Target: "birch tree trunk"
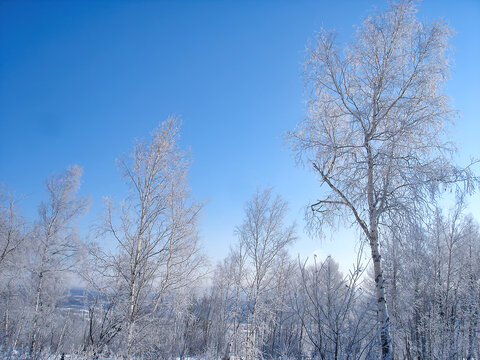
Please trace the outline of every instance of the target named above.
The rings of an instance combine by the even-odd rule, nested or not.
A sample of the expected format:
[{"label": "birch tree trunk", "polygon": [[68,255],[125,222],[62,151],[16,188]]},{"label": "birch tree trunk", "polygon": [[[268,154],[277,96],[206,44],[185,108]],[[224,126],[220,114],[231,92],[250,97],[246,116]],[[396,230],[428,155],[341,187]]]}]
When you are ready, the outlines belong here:
[{"label": "birch tree trunk", "polygon": [[378,302],[378,319],[381,326],[381,331],[380,336],[381,340],[382,354],[382,359],[393,359],[392,352],[390,334],[390,321],[387,308],[385,291],[381,258],[378,241],[378,237],[374,235],[370,237],[369,241],[374,268],[375,285],[377,302]]}]

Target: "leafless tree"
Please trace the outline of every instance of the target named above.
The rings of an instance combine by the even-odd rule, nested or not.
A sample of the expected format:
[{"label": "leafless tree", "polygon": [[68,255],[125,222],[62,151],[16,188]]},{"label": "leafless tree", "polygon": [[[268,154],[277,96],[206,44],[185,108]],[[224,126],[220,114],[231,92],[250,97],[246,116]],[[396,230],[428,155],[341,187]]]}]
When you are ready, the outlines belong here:
[{"label": "leafless tree", "polygon": [[77,253],[79,242],[75,229],[75,220],[86,210],[88,199],[76,196],[81,180],[82,169],[77,166],[72,166],[63,173],[53,176],[46,181],[48,200],[39,206],[39,219],[34,225],[26,252],[25,266],[30,276],[26,289],[32,298],[32,322],[30,326],[31,335],[30,340],[30,354],[36,354],[38,337],[41,330],[47,331],[45,322],[52,316],[46,311],[56,306],[55,298],[61,290],[61,286],[68,280],[68,273],[74,269],[75,264],[74,257]]},{"label": "leafless tree", "polygon": [[167,289],[180,287],[196,279],[202,261],[198,247],[197,224],[201,204],[191,200],[187,180],[187,173],[190,163],[187,153],[179,149],[178,145],[180,122],[176,117],[171,117],[152,132],[150,141],[143,140],[137,143],[130,157],[123,157],[117,162],[129,189],[129,196],[123,201],[118,209],[114,208],[110,199],[106,199],[106,211],[104,223],[100,227],[98,238],[104,241],[109,238],[117,244],[116,252],[108,252],[98,246],[92,247],[91,256],[96,265],[94,269],[100,277],[111,279],[111,284],[123,295],[120,303],[123,308],[124,322],[122,326],[125,337],[127,356],[131,356],[145,326],[137,326],[141,321],[148,322],[159,307]]},{"label": "leafless tree", "polygon": [[348,275],[343,276],[339,270],[338,264],[329,256],[323,261],[314,256],[311,264],[306,261],[300,264],[299,289],[294,293],[296,310],[307,336],[308,341],[314,349],[313,353],[317,355],[322,359],[340,359],[344,358],[361,359],[371,346],[375,333],[376,322],[372,322],[368,314],[371,307],[363,301],[365,297],[362,280],[366,268],[362,264],[362,251],[360,251],[356,262]]},{"label": "leafless tree", "polygon": [[17,307],[14,297],[18,292],[18,284],[16,280],[18,277],[18,273],[21,268],[23,249],[28,232],[27,224],[23,218],[18,213],[16,198],[11,194],[9,194],[5,187],[0,185],[0,297],[2,300],[0,303],[0,311],[3,311],[3,316],[0,320],[2,329],[1,344],[7,349],[11,343],[16,329],[15,323],[19,321],[11,311]]},{"label": "leafless tree", "polygon": [[8,266],[7,263],[11,262],[15,251],[18,250],[22,243],[25,239],[26,227],[25,221],[19,216],[15,197],[7,192],[6,188],[0,184],[0,275],[5,267]]},{"label": "leafless tree", "polygon": [[258,351],[259,342],[258,338],[259,334],[258,311],[265,299],[265,295],[272,288],[274,277],[272,272],[276,260],[280,254],[289,245],[295,241],[295,225],[285,226],[285,218],[287,210],[287,203],[278,196],[273,197],[271,189],[257,192],[245,208],[245,219],[242,225],[236,229],[239,239],[241,251],[245,260],[244,287],[248,307],[246,324],[245,360],[255,358]]},{"label": "leafless tree", "polygon": [[[390,322],[385,293],[380,247],[382,227],[400,212],[408,212],[413,201],[428,201],[430,194],[441,184],[467,180],[472,178],[471,170],[463,170],[452,165],[451,155],[454,150],[452,145],[443,141],[446,125],[454,116],[447,97],[442,92],[442,85],[448,77],[450,64],[448,53],[451,30],[442,19],[427,25],[416,18],[416,2],[409,0],[392,2],[385,12],[368,16],[357,29],[352,42],[340,47],[333,32],[321,30],[310,45],[305,63],[305,80],[308,97],[307,116],[288,137],[298,159],[312,165],[321,183],[329,190],[323,198],[311,206],[312,225],[332,224],[345,217],[360,228],[370,245],[375,274],[379,321],[382,325],[381,338],[383,359],[393,358],[389,328]],[[470,190],[472,183],[467,181]]]}]

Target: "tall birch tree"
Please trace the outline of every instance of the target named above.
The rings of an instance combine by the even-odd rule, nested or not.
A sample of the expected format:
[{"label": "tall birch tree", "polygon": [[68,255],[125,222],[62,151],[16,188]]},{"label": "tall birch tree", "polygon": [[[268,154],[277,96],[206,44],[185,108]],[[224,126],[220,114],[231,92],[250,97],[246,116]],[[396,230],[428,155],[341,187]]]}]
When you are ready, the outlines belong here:
[{"label": "tall birch tree", "polygon": [[31,332],[30,339],[30,352],[33,357],[39,350],[39,335],[48,331],[47,321],[50,320],[59,300],[59,292],[63,290],[60,286],[65,284],[69,274],[74,270],[76,257],[79,247],[79,243],[75,228],[75,223],[79,216],[86,210],[88,203],[87,198],[77,196],[81,181],[82,169],[77,166],[71,166],[63,173],[50,177],[46,182],[48,198],[39,206],[38,213],[39,218],[34,224],[28,249],[26,255],[26,262],[25,266],[30,276],[28,297],[32,304],[32,318],[30,328]]},{"label": "tall birch tree", "polygon": [[245,360],[253,359],[257,357],[261,343],[259,339],[259,327],[260,309],[265,306],[265,297],[274,285],[274,271],[276,261],[287,247],[296,240],[295,225],[285,225],[285,219],[289,205],[278,196],[273,197],[271,189],[262,191],[258,191],[246,205],[245,210],[245,219],[242,225],[236,228],[236,232],[239,238],[239,246],[245,260],[245,275],[244,288],[247,299],[246,331]]},{"label": "tall birch tree", "polygon": [[454,117],[448,98],[442,91],[442,86],[448,77],[450,65],[449,53],[451,30],[443,20],[426,23],[419,21],[416,15],[416,2],[408,0],[391,3],[386,11],[366,17],[356,31],[351,42],[339,46],[334,32],[321,29],[308,47],[304,73],[307,96],[307,116],[288,137],[298,161],[311,165],[316,173],[325,192],[321,199],[311,205],[311,225],[335,225],[339,219],[347,219],[362,231],[370,247],[374,269],[382,354],[382,359],[391,359],[393,355],[389,328],[390,322],[385,292],[381,251],[382,229],[400,213],[411,211],[413,202],[428,201],[430,195],[443,183],[451,183],[467,179],[470,173],[453,165],[451,157],[455,147],[444,141],[446,126]]},{"label": "tall birch tree", "polygon": [[17,208],[17,202],[14,196],[8,193],[5,187],[0,183],[0,275],[8,265],[7,263],[12,262],[13,255],[15,254],[22,244],[25,239],[25,233],[26,233],[24,220],[19,216]]},{"label": "tall birch tree", "polygon": [[[105,220],[100,229],[99,239],[111,239],[117,244],[117,250],[111,253],[103,250],[99,247],[92,247],[91,255],[101,278],[110,278],[115,288],[111,290],[120,294],[122,310],[124,317],[122,332],[125,336],[126,356],[132,356],[136,345],[141,339],[142,327],[137,325],[141,322],[146,325],[161,303],[168,289],[179,287],[195,280],[203,258],[199,256],[197,224],[201,204],[191,200],[187,180],[187,174],[190,162],[187,153],[181,150],[178,145],[180,125],[179,118],[171,117],[152,132],[149,140],[138,141],[130,157],[123,157],[117,162],[124,179],[129,188],[129,194],[118,209],[113,206],[111,200],[107,199]],[[98,283],[98,279],[91,278],[93,283]]]}]

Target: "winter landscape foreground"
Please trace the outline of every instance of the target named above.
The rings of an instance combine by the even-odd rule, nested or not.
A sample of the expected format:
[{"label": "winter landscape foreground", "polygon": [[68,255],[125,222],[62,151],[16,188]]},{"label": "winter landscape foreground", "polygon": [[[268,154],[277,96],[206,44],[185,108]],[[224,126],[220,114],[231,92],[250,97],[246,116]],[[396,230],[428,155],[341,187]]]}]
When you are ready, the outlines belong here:
[{"label": "winter landscape foreground", "polygon": [[88,226],[88,237],[78,230],[78,222],[87,211],[91,200],[79,194],[83,169],[75,164],[45,180],[45,196],[33,220],[18,211],[22,198],[14,192],[15,183],[0,187],[0,357],[7,359],[206,359],[239,360],[274,359],[480,359],[480,230],[478,220],[469,213],[469,198],[479,187],[478,160],[458,165],[456,150],[448,136],[456,114],[443,88],[451,70],[451,39],[453,31],[444,20],[424,21],[419,17],[417,1],[399,0],[369,14],[356,29],[350,41],[340,42],[335,32],[321,28],[308,44],[303,66],[306,108],[303,120],[282,136],[297,165],[308,169],[322,190],[316,201],[305,205],[306,229],[311,237],[320,238],[327,232],[346,227],[356,230],[358,258],[348,271],[342,271],[333,256],[303,258],[288,251],[303,229],[289,219],[290,205],[273,189],[261,186],[246,202],[228,256],[214,265],[202,249],[199,234],[205,203],[195,200],[188,179],[193,155],[180,144],[181,119],[172,115],[115,162],[128,190],[122,199],[105,196],[102,215]]}]

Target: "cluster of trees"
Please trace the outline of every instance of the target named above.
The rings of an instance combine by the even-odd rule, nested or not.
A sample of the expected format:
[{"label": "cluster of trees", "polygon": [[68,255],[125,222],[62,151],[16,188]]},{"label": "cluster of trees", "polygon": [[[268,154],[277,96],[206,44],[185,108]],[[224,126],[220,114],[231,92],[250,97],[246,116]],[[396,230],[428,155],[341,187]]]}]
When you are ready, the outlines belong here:
[{"label": "cluster of trees", "polygon": [[[105,223],[101,224],[97,240],[112,235],[119,245],[109,253],[96,243],[82,243],[75,235],[73,223],[85,208],[86,200],[75,197],[81,173],[80,168],[74,167],[48,180],[49,202],[39,207],[39,220],[32,224],[26,223],[15,211],[15,203],[8,197],[2,198],[1,249],[1,349],[4,358],[44,358],[52,355],[73,354],[79,358],[184,358],[189,357],[221,359],[296,358],[345,359],[378,359],[382,351],[373,267],[365,259],[361,245],[357,261],[346,275],[342,273],[333,258],[294,259],[286,249],[296,239],[294,225],[285,223],[287,204],[270,190],[258,191],[245,207],[245,219],[236,229],[237,239],[228,256],[207,273],[207,267],[196,246],[195,219],[199,206],[194,203],[179,205],[185,198],[176,198],[175,212],[169,207],[171,191],[161,212],[148,212],[138,198],[135,212],[139,217],[119,215],[117,226],[113,226],[112,206],[107,206]],[[478,222],[464,212],[464,203],[461,198],[452,211],[444,212],[437,206],[419,216],[405,219],[385,237],[383,252],[386,292],[390,307],[392,351],[397,359],[476,359],[480,353],[480,233]],[[72,275],[83,278],[86,288],[73,292],[69,286]],[[146,218],[161,215],[163,220],[149,230]]]},{"label": "cluster of trees", "polygon": [[[448,76],[448,26],[440,21],[428,25],[417,20],[413,1],[394,2],[384,13],[371,15],[359,27],[352,42],[340,48],[333,33],[321,30],[309,47],[305,67],[307,116],[287,138],[299,163],[312,167],[325,191],[323,197],[308,207],[307,218],[312,235],[343,223],[356,227],[361,238],[357,261],[345,275],[332,257],[303,259],[291,257],[287,248],[296,240],[297,228],[286,221],[288,204],[270,189],[257,191],[246,204],[243,222],[235,229],[236,241],[227,257],[212,269],[198,247],[198,220],[202,205],[192,198],[187,180],[189,154],[178,147],[180,124],[175,116],[165,121],[146,140],[138,142],[129,156],[120,158],[117,162],[129,194],[119,203],[106,198],[103,220],[95,224],[88,242],[78,236],[75,223],[88,207],[88,200],[78,196],[82,170],[76,165],[46,180],[47,198],[39,207],[37,220],[29,222],[18,213],[17,200],[2,188],[0,202],[0,353],[4,358],[33,358],[76,356],[80,358],[199,358],[252,360],[270,358],[371,359],[471,359],[480,357],[480,229],[476,220],[466,213],[466,198],[478,181],[469,168],[457,168],[451,160],[454,149],[444,140],[445,126],[453,114],[440,86]],[[455,205],[449,210],[439,207],[438,196],[446,188],[454,189]],[[82,280],[83,289],[71,289],[71,282]],[[364,248],[370,249],[370,261],[365,261]]]}]

